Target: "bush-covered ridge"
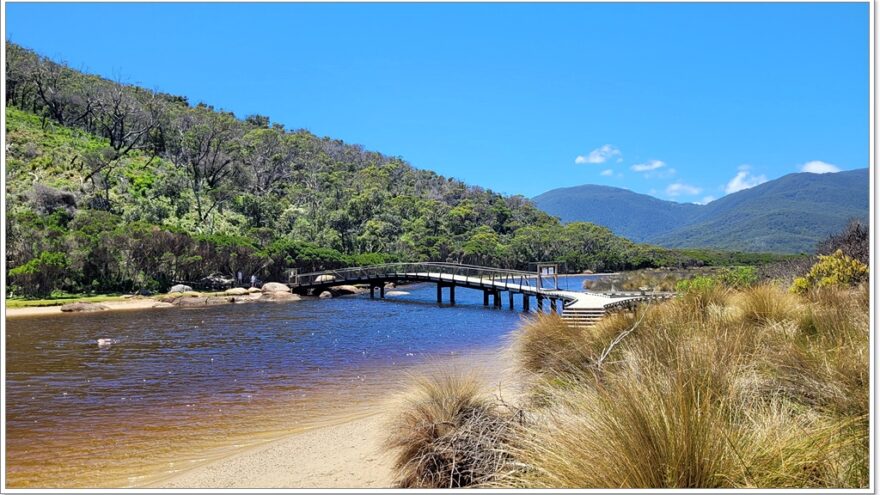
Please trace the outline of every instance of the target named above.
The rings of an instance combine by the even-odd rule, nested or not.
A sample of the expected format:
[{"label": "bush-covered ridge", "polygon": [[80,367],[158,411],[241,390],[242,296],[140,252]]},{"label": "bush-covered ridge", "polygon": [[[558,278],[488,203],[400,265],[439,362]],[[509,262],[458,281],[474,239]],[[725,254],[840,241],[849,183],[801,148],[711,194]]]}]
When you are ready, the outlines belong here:
[{"label": "bush-covered ridge", "polygon": [[717,252],[683,253],[634,243],[613,235],[608,229],[587,223],[561,224],[521,196],[506,196],[410,166],[405,161],[301,130],[290,131],[258,114],[241,119],[203,104],[191,106],[184,98],[150,91],[76,71],[9,42],[7,46],[7,265],[14,294],[43,295],[53,291],[100,292],[166,288],[172,281],[196,281],[216,272],[228,278],[240,271],[247,280],[252,273],[265,280],[283,280],[287,269],[312,270],[395,261],[448,261],[526,269],[534,261],[561,260],[569,271],[599,271],[728,262],[739,257]]}]

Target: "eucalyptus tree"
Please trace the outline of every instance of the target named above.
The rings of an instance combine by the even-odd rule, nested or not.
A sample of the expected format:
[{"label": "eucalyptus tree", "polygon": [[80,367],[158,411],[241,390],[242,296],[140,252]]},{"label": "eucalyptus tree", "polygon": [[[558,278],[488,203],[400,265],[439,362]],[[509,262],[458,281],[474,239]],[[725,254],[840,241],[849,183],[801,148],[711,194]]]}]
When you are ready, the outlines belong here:
[{"label": "eucalyptus tree", "polygon": [[237,171],[235,159],[243,132],[242,126],[232,114],[216,112],[201,105],[193,109],[180,112],[172,122],[170,131],[172,135],[168,141],[167,158],[177,165],[186,168],[189,188],[195,202],[197,219],[200,226],[204,226],[209,216],[229,199],[228,191],[224,189],[228,181]]},{"label": "eucalyptus tree", "polygon": [[163,110],[162,102],[155,93],[123,85],[119,83],[104,84],[95,84],[95,94],[92,104],[92,125],[95,133],[109,141],[109,146],[99,150],[95,150],[84,157],[83,164],[85,169],[82,180],[83,186],[88,182],[103,192],[103,199],[109,207],[111,189],[115,169],[123,158],[127,156],[131,151],[140,149],[149,150],[153,147],[148,135],[158,127]]}]

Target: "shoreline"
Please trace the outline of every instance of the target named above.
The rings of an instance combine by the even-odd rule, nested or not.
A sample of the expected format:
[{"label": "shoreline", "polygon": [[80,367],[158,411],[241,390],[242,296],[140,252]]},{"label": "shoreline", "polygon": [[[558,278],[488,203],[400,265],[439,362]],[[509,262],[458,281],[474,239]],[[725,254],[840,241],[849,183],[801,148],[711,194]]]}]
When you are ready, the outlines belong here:
[{"label": "shoreline", "polygon": [[391,488],[393,484],[392,459],[382,448],[386,425],[391,419],[390,408],[333,424],[317,427],[290,434],[211,461],[206,463],[142,485],[137,488],[175,489],[234,488],[264,489],[269,488]]},{"label": "shoreline", "polygon": [[[105,310],[94,312],[86,312],[85,314],[91,314],[112,311],[119,311],[145,309],[162,309],[154,306],[161,302],[160,300],[147,297],[131,297],[133,298],[116,301],[104,301],[97,303],[109,308]],[[67,314],[84,314],[84,313],[69,312],[61,312],[61,307],[65,304],[79,301],[74,299],[56,305],[46,306],[33,306],[27,307],[5,308],[5,318],[11,318]]]},{"label": "shoreline", "polygon": [[522,396],[522,379],[509,364],[511,348],[502,344],[477,364],[473,362],[474,356],[463,355],[425,363],[405,373],[409,378],[388,396],[376,402],[367,410],[348,416],[336,417],[334,422],[291,433],[215,459],[182,471],[153,479],[136,487],[150,489],[380,489],[394,488],[394,454],[385,450],[383,446],[390,425],[406,399],[410,379],[415,376],[432,376],[439,371],[448,370],[477,374],[483,384],[485,393],[506,397],[508,401],[518,401]]}]

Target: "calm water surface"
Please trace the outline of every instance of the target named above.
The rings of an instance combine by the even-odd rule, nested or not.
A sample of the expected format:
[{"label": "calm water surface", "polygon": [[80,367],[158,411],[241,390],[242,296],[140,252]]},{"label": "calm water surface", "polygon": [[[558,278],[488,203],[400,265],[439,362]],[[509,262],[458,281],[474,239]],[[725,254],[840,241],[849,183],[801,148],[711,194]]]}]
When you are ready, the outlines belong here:
[{"label": "calm water surface", "polygon": [[[83,487],[140,486],[240,449],[306,428],[374,411],[377,403],[401,389],[407,370],[451,356],[476,362],[498,353],[508,335],[521,322],[520,297],[516,296],[516,310],[503,309],[483,308],[481,292],[458,288],[455,307],[436,305],[435,285],[427,284],[399,288],[410,294],[372,300],[365,296],[283,303],[260,303],[189,309],[176,308],[8,319],[6,331],[7,482],[9,487]],[[581,278],[560,280],[560,287],[578,290]],[[115,339],[113,346],[98,348],[97,339]]]}]

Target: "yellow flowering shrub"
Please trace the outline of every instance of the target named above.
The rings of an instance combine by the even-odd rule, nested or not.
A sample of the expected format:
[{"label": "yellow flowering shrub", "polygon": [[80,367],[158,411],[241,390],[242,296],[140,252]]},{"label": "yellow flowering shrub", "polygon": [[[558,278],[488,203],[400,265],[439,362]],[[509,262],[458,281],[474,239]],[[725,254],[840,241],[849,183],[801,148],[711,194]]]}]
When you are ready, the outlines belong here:
[{"label": "yellow flowering shrub", "polygon": [[861,262],[843,254],[842,250],[838,250],[830,255],[818,255],[819,261],[811,267],[810,272],[804,277],[796,278],[789,290],[795,293],[802,293],[812,288],[843,285],[855,285],[868,279],[869,271],[868,266]]}]

